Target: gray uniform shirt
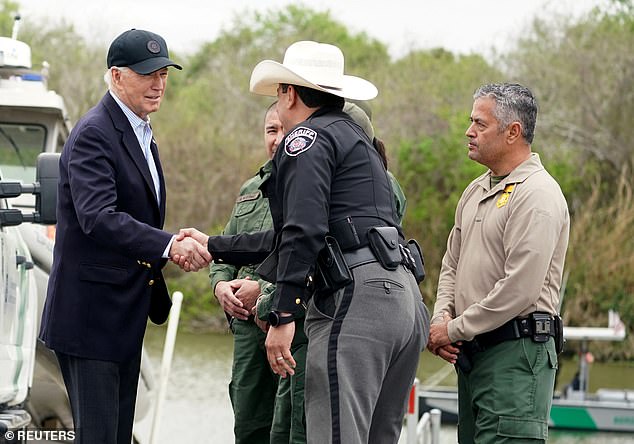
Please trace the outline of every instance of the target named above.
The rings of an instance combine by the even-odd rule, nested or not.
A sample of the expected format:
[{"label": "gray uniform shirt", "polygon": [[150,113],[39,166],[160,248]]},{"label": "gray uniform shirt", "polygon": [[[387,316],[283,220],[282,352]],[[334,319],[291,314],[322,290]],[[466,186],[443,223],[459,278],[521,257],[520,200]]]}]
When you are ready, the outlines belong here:
[{"label": "gray uniform shirt", "polygon": [[542,166],[538,154],[534,153],[492,189],[490,186],[490,171],[476,179],[465,189],[457,205],[454,225],[448,239],[447,250],[443,258],[434,313],[434,321],[443,311],[455,318],[448,323],[448,334],[451,341],[472,340],[474,336],[495,329],[511,319],[538,311],[556,314],[558,310],[563,269],[569,234],[569,215],[566,201],[558,184]]}]

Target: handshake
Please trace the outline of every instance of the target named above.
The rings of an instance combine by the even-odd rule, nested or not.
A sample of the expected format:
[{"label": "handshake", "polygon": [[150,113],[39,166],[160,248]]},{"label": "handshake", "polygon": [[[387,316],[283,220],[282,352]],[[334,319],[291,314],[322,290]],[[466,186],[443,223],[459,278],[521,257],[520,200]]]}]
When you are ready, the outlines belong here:
[{"label": "handshake", "polygon": [[179,266],[183,270],[187,272],[192,271],[198,271],[209,264],[213,259],[207,248],[209,236],[201,232],[194,228],[181,229],[172,242],[169,253],[170,260]]}]

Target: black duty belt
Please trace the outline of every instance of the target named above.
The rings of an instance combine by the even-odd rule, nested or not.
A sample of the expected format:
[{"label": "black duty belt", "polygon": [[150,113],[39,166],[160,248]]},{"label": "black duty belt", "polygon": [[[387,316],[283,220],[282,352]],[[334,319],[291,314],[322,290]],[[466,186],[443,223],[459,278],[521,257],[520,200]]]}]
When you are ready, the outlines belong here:
[{"label": "black duty belt", "polygon": [[[359,266],[375,262],[379,262],[372,250],[369,246],[365,246],[367,247],[362,247],[356,250],[345,252],[343,254],[349,269],[352,269]],[[411,270],[411,263],[409,258],[404,255],[403,251],[406,247],[401,248],[401,263],[407,268]]]},{"label": "black duty belt", "polygon": [[343,254],[347,264],[350,269],[363,265],[375,262],[379,262],[378,261],[375,256],[370,247],[366,246],[352,251],[344,252]]},{"label": "black duty belt", "polygon": [[491,331],[478,335],[471,341],[462,341],[456,365],[464,373],[469,373],[473,365],[473,358],[475,353],[482,352],[494,346],[506,341],[530,337],[534,342],[543,343],[547,342],[551,337],[554,337],[557,354],[563,350],[563,324],[560,317],[541,312],[535,312],[524,318],[515,318],[507,322],[501,326]]},{"label": "black duty belt", "polygon": [[491,331],[475,336],[473,341],[476,348],[486,349],[503,342],[527,337],[531,337],[535,342],[546,342],[549,338],[556,335],[555,324],[555,317],[546,313],[535,312],[524,318],[516,318],[512,319],[501,326]]},{"label": "black duty belt", "polygon": [[388,226],[384,220],[374,217],[356,216],[354,217],[348,217],[338,221],[329,224],[329,231],[337,240],[342,250],[350,250],[368,245],[367,232],[371,227],[384,226]]}]

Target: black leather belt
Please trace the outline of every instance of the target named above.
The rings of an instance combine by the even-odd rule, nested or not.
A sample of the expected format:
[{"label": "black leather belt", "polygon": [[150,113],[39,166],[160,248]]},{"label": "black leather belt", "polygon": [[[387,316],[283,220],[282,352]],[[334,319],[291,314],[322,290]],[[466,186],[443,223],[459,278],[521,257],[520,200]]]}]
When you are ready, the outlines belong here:
[{"label": "black leather belt", "polygon": [[[536,335],[555,336],[554,321],[554,316],[550,317],[541,321],[551,321],[540,327],[536,327],[536,320],[531,316],[524,318],[516,318],[512,319],[501,326],[491,331],[475,336],[473,341],[476,348],[486,349],[503,342],[510,340],[536,336]],[[536,328],[546,329],[538,332]]]},{"label": "black leather belt", "polygon": [[562,343],[558,346],[557,329],[556,325],[558,320],[562,330],[561,318],[553,316],[549,314],[540,312],[535,312],[524,318],[514,318],[494,330],[475,336],[472,341],[462,341],[456,365],[464,373],[469,373],[473,365],[473,358],[475,353],[482,352],[505,341],[521,339],[522,338],[531,337],[534,342],[545,342],[549,340],[551,336],[555,338],[555,342],[558,351],[563,347],[563,337],[558,338]]},{"label": "black leather belt", "polygon": [[[375,262],[378,262],[373,252],[369,246],[367,246],[352,251],[342,252],[345,259],[349,269],[352,269],[359,266]],[[402,255],[402,259],[401,264],[405,265],[409,270],[410,266],[410,262]]]},{"label": "black leather belt", "polygon": [[343,253],[346,263],[350,269],[363,265],[375,262],[378,262],[374,254],[369,246],[366,246],[355,250]]},{"label": "black leather belt", "polygon": [[336,239],[341,249],[346,250],[364,246],[368,246],[367,232],[370,228],[380,226],[386,226],[386,222],[380,218],[369,216],[356,216],[354,217],[348,217],[338,221],[329,224],[329,231]]}]

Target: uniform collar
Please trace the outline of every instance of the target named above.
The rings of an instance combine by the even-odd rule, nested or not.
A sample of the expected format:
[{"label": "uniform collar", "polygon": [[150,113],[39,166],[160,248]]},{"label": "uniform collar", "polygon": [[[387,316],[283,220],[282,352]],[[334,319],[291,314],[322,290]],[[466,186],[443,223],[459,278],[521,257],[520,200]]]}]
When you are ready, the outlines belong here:
[{"label": "uniform collar", "polygon": [[324,106],[320,108],[319,108],[310,115],[306,120],[310,120],[312,118],[321,116],[327,114],[336,112],[337,113],[343,113],[342,109],[341,109],[334,107]]},{"label": "uniform collar", "polygon": [[269,159],[265,164],[261,166],[259,171],[259,175],[261,178],[263,177],[267,174],[271,173],[273,165],[273,163],[271,159]]},{"label": "uniform collar", "polygon": [[488,192],[493,190],[504,189],[509,184],[520,183],[524,181],[531,175],[537,171],[544,169],[538,153],[532,152],[528,159],[523,162],[519,165],[505,178],[492,189],[490,186],[490,177],[492,173],[490,169],[476,180],[476,183],[486,191]]},{"label": "uniform collar", "polygon": [[528,159],[522,163],[509,174],[502,182],[507,184],[512,183],[519,183],[524,181],[531,175],[537,171],[544,169],[539,157],[538,153],[531,153]]}]

